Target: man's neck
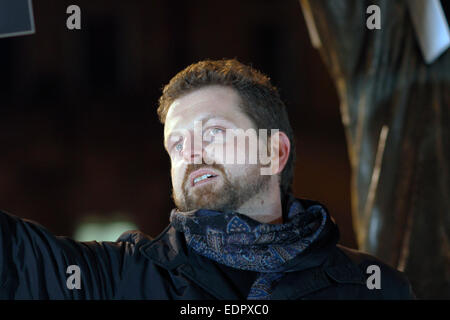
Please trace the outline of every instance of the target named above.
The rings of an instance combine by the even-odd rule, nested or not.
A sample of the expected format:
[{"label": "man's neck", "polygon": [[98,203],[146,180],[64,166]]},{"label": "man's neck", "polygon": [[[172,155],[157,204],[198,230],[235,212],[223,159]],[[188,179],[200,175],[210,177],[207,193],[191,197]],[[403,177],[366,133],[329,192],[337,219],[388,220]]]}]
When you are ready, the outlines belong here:
[{"label": "man's neck", "polygon": [[277,186],[267,188],[267,190],[256,195],[241,206],[237,211],[242,214],[246,215],[251,218],[259,222],[263,223],[278,224],[282,224],[283,220],[282,207],[279,189],[279,185],[275,185]]},{"label": "man's neck", "polygon": [[283,218],[282,216],[277,219],[270,222],[268,223],[273,224],[283,224]]}]

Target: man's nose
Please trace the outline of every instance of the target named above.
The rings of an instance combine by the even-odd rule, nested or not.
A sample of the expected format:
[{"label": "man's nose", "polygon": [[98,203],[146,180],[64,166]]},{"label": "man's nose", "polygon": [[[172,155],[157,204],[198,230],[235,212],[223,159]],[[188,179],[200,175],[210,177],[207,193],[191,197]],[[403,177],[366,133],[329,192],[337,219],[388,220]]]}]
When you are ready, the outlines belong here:
[{"label": "man's nose", "polygon": [[203,154],[203,147],[201,139],[198,141],[194,141],[194,139],[193,135],[189,135],[187,139],[185,139],[183,147],[183,157],[187,163],[201,163]]}]

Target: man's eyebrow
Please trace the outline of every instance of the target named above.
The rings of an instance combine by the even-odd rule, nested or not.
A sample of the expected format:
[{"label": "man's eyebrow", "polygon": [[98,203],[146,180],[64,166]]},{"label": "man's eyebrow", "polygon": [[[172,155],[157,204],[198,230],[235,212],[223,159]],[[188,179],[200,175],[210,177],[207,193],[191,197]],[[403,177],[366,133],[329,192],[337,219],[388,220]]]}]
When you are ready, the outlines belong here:
[{"label": "man's eyebrow", "polygon": [[215,118],[219,120],[224,120],[230,122],[231,122],[230,120],[225,117],[220,116],[212,114],[207,114],[209,115],[206,115],[202,118],[198,120],[205,122],[206,122],[210,120]]}]

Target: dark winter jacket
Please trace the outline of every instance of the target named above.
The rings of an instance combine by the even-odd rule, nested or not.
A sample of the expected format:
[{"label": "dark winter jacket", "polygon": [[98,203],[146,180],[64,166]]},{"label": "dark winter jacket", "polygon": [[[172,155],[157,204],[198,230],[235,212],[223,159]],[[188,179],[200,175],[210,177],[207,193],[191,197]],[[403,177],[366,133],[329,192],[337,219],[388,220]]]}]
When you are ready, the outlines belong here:
[{"label": "dark winter jacket", "polygon": [[[124,233],[116,242],[78,242],[66,237],[54,236],[41,226],[32,222],[0,211],[0,299],[231,299],[242,299],[234,284],[224,274],[222,266],[188,249],[183,234],[177,231],[170,225],[157,237],[153,239],[140,232],[134,231]],[[289,262],[295,267],[295,271],[287,273],[278,284],[272,295],[272,299],[409,299],[414,298],[409,282],[403,274],[377,260],[372,256],[337,245],[338,235],[337,227],[334,233],[329,236],[327,242],[311,248]],[[379,266],[380,288],[372,288],[375,275],[371,265]],[[73,277],[78,275],[76,270],[69,265],[79,267],[80,288],[74,287]],[[311,201],[301,200],[304,206],[311,205]]]}]

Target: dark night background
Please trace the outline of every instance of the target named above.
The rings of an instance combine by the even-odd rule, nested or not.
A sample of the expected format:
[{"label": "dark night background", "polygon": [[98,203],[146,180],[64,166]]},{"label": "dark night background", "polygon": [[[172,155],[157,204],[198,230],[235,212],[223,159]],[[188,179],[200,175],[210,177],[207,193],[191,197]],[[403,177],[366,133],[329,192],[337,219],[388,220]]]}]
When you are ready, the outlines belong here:
[{"label": "dark night background", "polygon": [[[297,0],[247,1],[108,1],[41,1],[33,1],[36,29],[35,35],[0,39],[0,208],[15,215],[36,221],[58,235],[72,235],[78,222],[93,212],[107,219],[116,212],[126,213],[143,231],[154,237],[168,224],[169,212],[173,206],[170,196],[170,163],[162,145],[163,127],[157,120],[156,109],[161,89],[176,73],[188,65],[203,59],[236,58],[257,68],[270,76],[285,100],[296,137],[297,157],[294,193],[297,197],[315,199],[326,205],[341,229],[341,244],[356,247],[350,212],[350,171],[344,134],[339,111],[339,104],[334,86],[317,51],[312,48],[300,6]],[[72,4],[80,5],[82,30],[69,31],[66,27],[66,8]]]}]

